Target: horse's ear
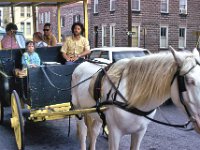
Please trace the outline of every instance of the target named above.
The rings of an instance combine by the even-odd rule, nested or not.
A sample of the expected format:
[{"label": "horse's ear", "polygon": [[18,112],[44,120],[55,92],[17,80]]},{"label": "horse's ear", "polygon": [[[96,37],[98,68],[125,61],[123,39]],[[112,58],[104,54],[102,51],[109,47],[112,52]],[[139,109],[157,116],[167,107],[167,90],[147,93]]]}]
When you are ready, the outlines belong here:
[{"label": "horse's ear", "polygon": [[183,66],[182,65],[182,60],[180,54],[178,54],[178,52],[171,46],[169,46],[173,55],[175,60],[179,67]]},{"label": "horse's ear", "polygon": [[199,58],[199,56],[200,58],[199,53],[196,47],[195,47],[192,52],[195,57]]}]

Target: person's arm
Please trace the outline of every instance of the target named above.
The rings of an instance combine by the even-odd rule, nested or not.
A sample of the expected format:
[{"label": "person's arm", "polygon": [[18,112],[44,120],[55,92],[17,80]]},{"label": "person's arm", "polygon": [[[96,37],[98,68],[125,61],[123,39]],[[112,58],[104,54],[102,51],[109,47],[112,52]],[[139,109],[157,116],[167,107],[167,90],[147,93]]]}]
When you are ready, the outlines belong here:
[{"label": "person's arm", "polygon": [[61,49],[62,54],[63,58],[67,61],[71,61],[71,58],[65,53],[67,53],[68,45],[68,41],[66,40],[63,44],[62,48]]},{"label": "person's arm", "polygon": [[85,50],[85,51],[78,55],[76,56],[80,58],[81,57],[85,57],[85,56],[90,54],[92,52],[89,50]]},{"label": "person's arm", "polygon": [[86,39],[85,38],[84,45],[84,51],[82,53],[77,56],[78,57],[85,57],[85,56],[90,54],[91,53],[90,48],[89,41]]},{"label": "person's arm", "polygon": [[57,42],[57,40],[55,36],[53,34],[52,41],[52,45],[50,46],[56,46]]},{"label": "person's arm", "polygon": [[25,52],[22,57],[22,65],[28,67],[29,65],[28,57]]},{"label": "person's arm", "polygon": [[40,66],[41,62],[41,61],[38,54],[36,52],[34,57],[35,57],[34,61],[35,60],[34,64],[37,66]]}]

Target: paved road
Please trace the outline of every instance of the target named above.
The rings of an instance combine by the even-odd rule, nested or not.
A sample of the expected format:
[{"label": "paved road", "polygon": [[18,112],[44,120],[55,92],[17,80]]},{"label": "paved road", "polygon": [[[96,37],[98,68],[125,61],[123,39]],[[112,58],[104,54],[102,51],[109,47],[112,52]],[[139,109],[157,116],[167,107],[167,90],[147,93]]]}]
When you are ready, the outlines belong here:
[{"label": "paved road", "polygon": [[[79,143],[76,137],[76,127],[74,119],[72,119],[71,132],[70,137],[67,136],[68,128],[68,120],[64,118],[64,120],[43,122],[37,123],[26,123],[25,130],[25,140],[26,150],[76,150],[80,149]],[[200,135],[199,135],[193,131],[188,132],[173,128],[167,127],[153,123],[151,123],[145,136],[142,142],[141,150],[200,150]],[[0,150],[16,150],[15,138],[12,130],[10,127],[9,116],[10,118],[10,110],[6,108],[6,118],[4,125],[0,127]],[[185,116],[180,113],[175,107],[171,105],[171,106],[162,106],[162,112],[168,117],[170,121],[180,123],[186,121]],[[99,136],[97,144],[97,150],[104,150],[108,149],[108,145],[107,141],[103,136]],[[120,144],[120,150],[128,150],[130,143],[130,136],[124,136]],[[156,118],[162,117],[158,111]]]}]

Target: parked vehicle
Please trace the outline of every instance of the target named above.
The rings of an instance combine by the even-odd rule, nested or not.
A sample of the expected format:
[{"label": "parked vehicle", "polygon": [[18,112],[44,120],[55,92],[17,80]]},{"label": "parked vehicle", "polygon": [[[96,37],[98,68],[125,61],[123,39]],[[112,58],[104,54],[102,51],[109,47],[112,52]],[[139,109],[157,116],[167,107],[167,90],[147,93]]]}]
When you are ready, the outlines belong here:
[{"label": "parked vehicle", "polygon": [[90,53],[89,59],[98,61],[102,61],[108,63],[116,62],[117,61],[121,59],[126,58],[139,57],[144,56],[150,54],[150,53],[151,52],[146,49],[135,47],[104,47],[100,48],[95,48],[91,50],[91,55]]}]

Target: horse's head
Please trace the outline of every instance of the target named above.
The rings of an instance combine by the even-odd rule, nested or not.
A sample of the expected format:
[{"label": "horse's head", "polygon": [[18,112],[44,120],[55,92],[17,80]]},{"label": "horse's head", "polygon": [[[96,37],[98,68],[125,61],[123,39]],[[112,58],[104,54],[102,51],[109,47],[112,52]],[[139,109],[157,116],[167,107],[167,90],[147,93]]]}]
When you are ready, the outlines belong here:
[{"label": "horse's head", "polygon": [[172,53],[176,62],[178,66],[178,74],[172,85],[171,92],[172,99],[176,105],[177,105],[183,109],[187,114],[190,120],[193,124],[195,129],[199,134],[200,132],[200,75],[199,52],[195,48],[192,53],[186,53],[176,52],[176,51],[172,49]]}]

